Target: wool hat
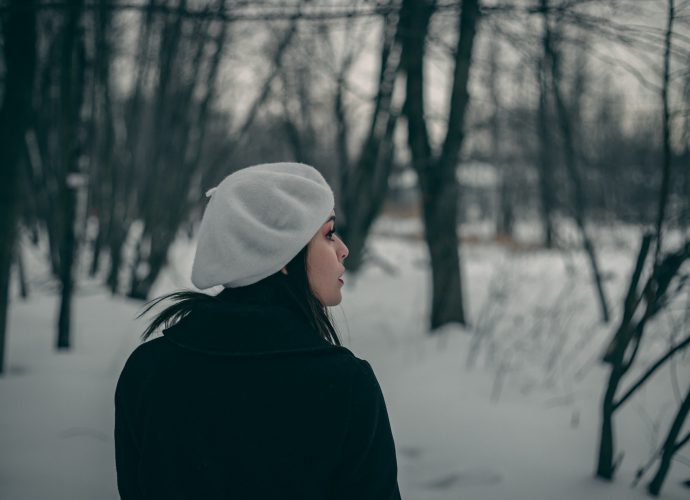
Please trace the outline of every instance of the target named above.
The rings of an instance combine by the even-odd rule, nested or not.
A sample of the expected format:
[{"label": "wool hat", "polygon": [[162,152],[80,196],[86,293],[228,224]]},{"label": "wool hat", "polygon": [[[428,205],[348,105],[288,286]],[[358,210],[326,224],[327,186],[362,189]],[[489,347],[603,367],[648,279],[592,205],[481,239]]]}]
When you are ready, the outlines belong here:
[{"label": "wool hat", "polygon": [[261,164],[241,169],[229,175],[217,187],[206,192],[210,199],[203,215],[198,235],[198,241],[192,268],[191,281],[198,288],[203,289],[218,285],[222,285],[229,288],[249,285],[277,272],[295,257],[327,220],[334,207],[334,194],[323,177],[315,168],[305,164],[284,162]]}]

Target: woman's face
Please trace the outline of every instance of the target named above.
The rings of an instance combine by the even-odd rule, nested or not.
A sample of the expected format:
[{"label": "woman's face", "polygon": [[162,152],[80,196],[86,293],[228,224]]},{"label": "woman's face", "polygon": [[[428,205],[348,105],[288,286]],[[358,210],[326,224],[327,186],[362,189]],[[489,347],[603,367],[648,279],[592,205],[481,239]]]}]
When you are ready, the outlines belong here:
[{"label": "woman's face", "polygon": [[324,306],[332,306],[337,305],[342,301],[341,288],[344,284],[343,277],[344,269],[343,260],[348,256],[348,248],[334,232],[335,224],[335,215],[333,211],[330,217],[321,227],[308,244],[307,263],[307,275],[312,291]]}]

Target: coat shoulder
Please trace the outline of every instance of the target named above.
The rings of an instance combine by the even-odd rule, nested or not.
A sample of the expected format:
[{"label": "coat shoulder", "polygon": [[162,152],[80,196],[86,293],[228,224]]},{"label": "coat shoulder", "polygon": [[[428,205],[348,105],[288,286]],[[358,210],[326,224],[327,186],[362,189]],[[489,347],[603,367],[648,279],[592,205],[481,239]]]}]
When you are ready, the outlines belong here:
[{"label": "coat shoulder", "polygon": [[340,360],[341,370],[346,373],[349,380],[351,398],[373,398],[375,399],[381,395],[381,389],[374,371],[370,363],[366,360],[359,357],[345,347],[340,346],[336,348],[340,353]]},{"label": "coat shoulder", "polygon": [[131,380],[139,379],[143,378],[146,372],[151,372],[154,366],[156,366],[161,356],[163,350],[167,349],[167,343],[163,337],[159,337],[140,344],[134,349],[125,362],[118,379],[116,392],[121,391],[123,386]]},{"label": "coat shoulder", "polygon": [[346,347],[340,346],[334,346],[333,352],[338,358],[342,366],[347,372],[353,376],[360,376],[365,375],[371,371],[371,366],[366,360],[359,357]]},{"label": "coat shoulder", "polygon": [[160,356],[161,352],[165,349],[168,343],[163,337],[159,337],[146,341],[136,347],[129,356],[125,364],[125,368],[134,369],[142,365],[148,365],[156,358]]}]

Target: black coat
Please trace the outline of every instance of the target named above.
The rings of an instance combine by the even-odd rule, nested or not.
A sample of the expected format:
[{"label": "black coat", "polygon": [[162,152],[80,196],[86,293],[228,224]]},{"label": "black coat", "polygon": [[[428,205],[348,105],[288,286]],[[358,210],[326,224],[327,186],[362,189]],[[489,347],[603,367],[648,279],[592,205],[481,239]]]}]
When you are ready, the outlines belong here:
[{"label": "black coat", "polygon": [[399,500],[394,443],[382,391],[368,362],[356,357],[348,349],[330,344],[311,329],[297,313],[283,306],[223,304],[191,315],[165,331],[163,336],[142,344],[129,357],[120,376],[115,395],[115,444],[118,487],[122,500],[145,499],[300,499]]}]

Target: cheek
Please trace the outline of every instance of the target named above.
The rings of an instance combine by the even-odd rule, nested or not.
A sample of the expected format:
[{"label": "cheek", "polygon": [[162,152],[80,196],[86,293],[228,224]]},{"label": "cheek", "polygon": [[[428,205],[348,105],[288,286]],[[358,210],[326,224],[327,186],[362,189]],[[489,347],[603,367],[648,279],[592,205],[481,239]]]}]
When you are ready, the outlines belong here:
[{"label": "cheek", "polygon": [[316,277],[320,275],[326,274],[333,268],[334,254],[329,246],[326,242],[318,242],[313,245],[308,256],[308,265],[310,269]]},{"label": "cheek", "polygon": [[317,294],[322,293],[329,293],[334,284],[335,274],[337,274],[338,268],[337,258],[331,247],[327,244],[323,244],[316,242],[310,249],[307,261],[307,273],[311,287]]}]

